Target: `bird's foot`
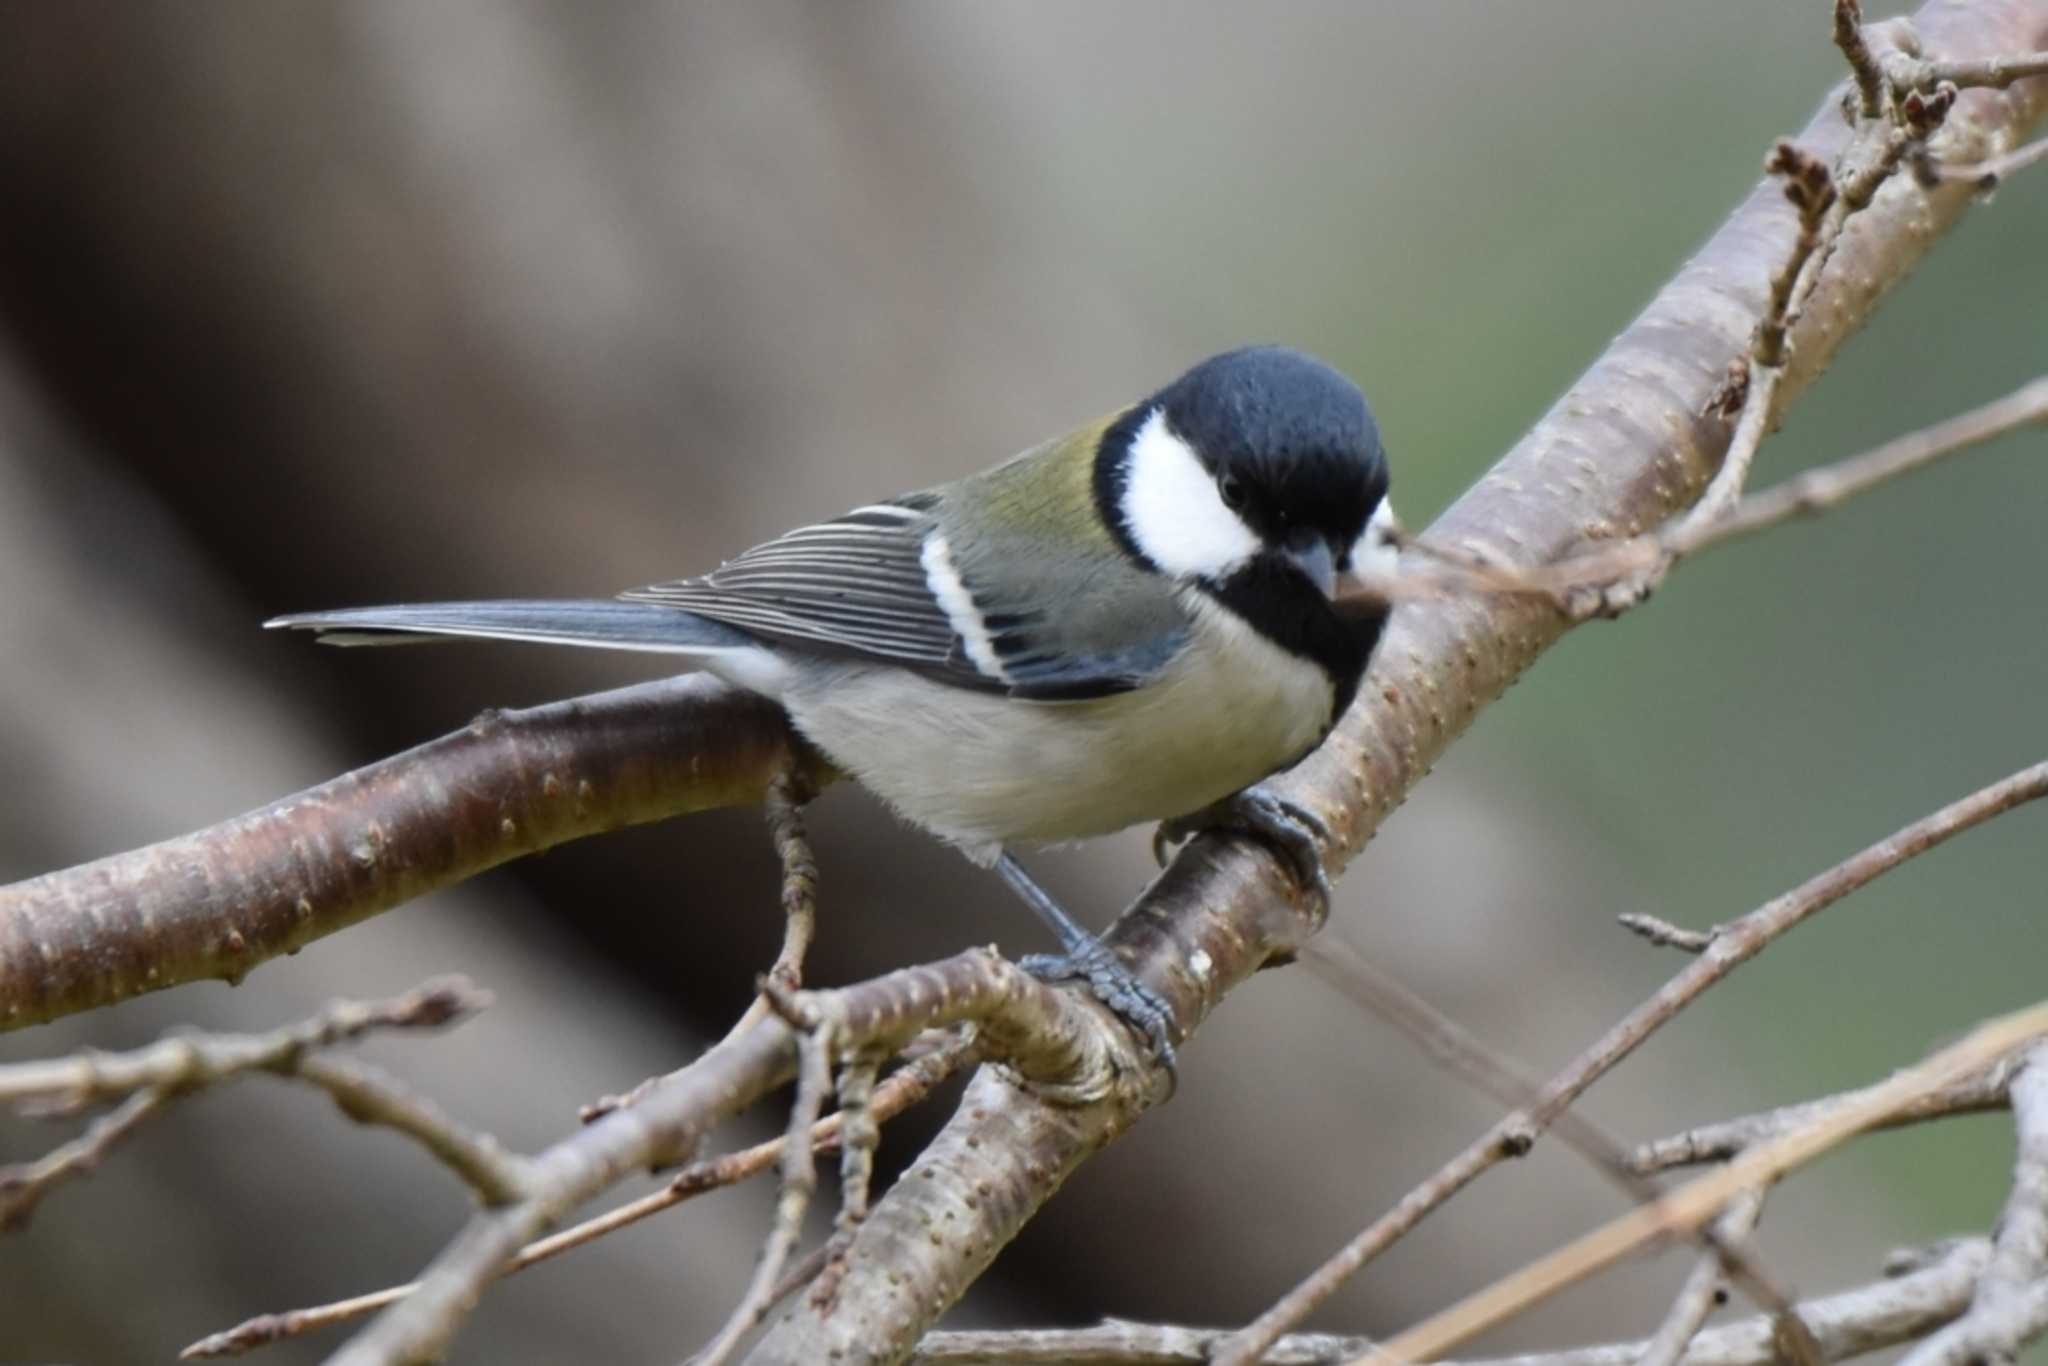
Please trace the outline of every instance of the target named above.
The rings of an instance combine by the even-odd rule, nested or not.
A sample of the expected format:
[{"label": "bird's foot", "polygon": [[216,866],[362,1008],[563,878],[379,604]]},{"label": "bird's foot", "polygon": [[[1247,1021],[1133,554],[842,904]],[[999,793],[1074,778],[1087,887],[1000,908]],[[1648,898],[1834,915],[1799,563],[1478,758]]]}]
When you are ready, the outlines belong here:
[{"label": "bird's foot", "polygon": [[995,870],[1056,936],[1064,952],[1058,955],[1031,955],[1020,960],[1019,966],[1046,983],[1081,982],[1151,1046],[1162,1066],[1173,1076],[1176,1062],[1171,1033],[1174,1018],[1170,1004],[1156,991],[1141,981],[1109,948],[1075,921],[1007,851],[996,860]]},{"label": "bird's foot", "polygon": [[1176,1056],[1172,1040],[1173,1013],[1166,999],[1142,981],[1101,941],[1090,936],[1085,943],[1072,943],[1065,954],[1033,954],[1020,959],[1018,965],[1033,976],[1050,984],[1084,982],[1092,994],[1149,1044],[1161,1065],[1171,1074],[1175,1072]]},{"label": "bird's foot", "polygon": [[1284,860],[1301,886],[1317,898],[1326,916],[1332,902],[1332,890],[1321,850],[1330,837],[1328,826],[1313,812],[1256,784],[1197,811],[1161,823],[1153,835],[1154,856],[1163,866],[1172,847],[1208,830],[1219,829],[1244,834],[1263,841]]}]

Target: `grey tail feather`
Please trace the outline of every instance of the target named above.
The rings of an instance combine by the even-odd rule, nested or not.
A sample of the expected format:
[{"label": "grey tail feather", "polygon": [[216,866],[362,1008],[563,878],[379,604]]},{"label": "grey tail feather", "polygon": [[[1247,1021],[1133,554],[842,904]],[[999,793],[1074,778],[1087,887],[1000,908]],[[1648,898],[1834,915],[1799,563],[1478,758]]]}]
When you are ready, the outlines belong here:
[{"label": "grey tail feather", "polygon": [[340,645],[401,644],[451,638],[484,638],[629,650],[698,655],[757,648],[760,642],[746,633],[680,608],[656,604],[613,600],[533,599],[396,605],[291,614],[265,621],[266,629],[290,628],[317,631],[321,643]]}]

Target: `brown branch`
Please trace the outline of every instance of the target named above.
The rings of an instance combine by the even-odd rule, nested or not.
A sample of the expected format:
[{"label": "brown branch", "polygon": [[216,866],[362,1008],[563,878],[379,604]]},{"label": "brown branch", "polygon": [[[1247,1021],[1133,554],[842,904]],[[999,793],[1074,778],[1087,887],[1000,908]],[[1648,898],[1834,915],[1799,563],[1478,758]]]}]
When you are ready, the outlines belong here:
[{"label": "brown branch", "polygon": [[[509,1275],[583,1245],[705,1193],[733,1185],[767,1171],[780,1160],[784,1142],[780,1137],[714,1158],[697,1161],[683,1168],[664,1188],[526,1245],[508,1262],[501,1275]],[[180,1356],[190,1359],[235,1356],[264,1345],[345,1323],[395,1304],[417,1289],[417,1283],[406,1283],[323,1305],[260,1315],[187,1346]],[[869,1107],[872,1122],[886,1121],[919,1102],[974,1055],[972,1039],[956,1036],[897,1070],[878,1084]],[[821,1118],[812,1130],[813,1149],[822,1154],[843,1146],[848,1116],[843,1112]]]},{"label": "brown branch", "polygon": [[1980,1024],[1966,1038],[1865,1092],[1864,1098],[1746,1152],[1728,1164],[1623,1215],[1390,1340],[1351,1366],[1376,1366],[1386,1358],[1423,1363],[1669,1234],[1695,1229],[1745,1190],[1765,1186],[1903,1107],[1962,1079],[2000,1054],[2048,1032],[2048,1002]]},{"label": "brown branch", "polygon": [[[1966,1239],[1946,1247],[1938,1257],[1903,1274],[1797,1305],[1800,1318],[1811,1326],[1826,1361],[1839,1361],[1913,1340],[1954,1319],[1967,1307],[1974,1284],[1990,1256],[1986,1239]],[[911,1366],[1207,1366],[1212,1348],[1226,1335],[1220,1330],[1116,1321],[1080,1329],[930,1333],[909,1360]],[[1769,1318],[1758,1316],[1705,1331],[1694,1339],[1680,1366],[1777,1366],[1782,1361]],[[1371,1355],[1373,1345],[1369,1338],[1297,1333],[1282,1339],[1262,1358],[1262,1366],[1326,1366],[1330,1362]],[[1450,1366],[1636,1366],[1650,1343],[1640,1340],[1488,1360],[1459,1361]]]},{"label": "brown branch", "polygon": [[1704,522],[1686,518],[1643,535],[1581,551],[1549,563],[1524,566],[1487,562],[1416,537],[1407,544],[1434,562],[1433,566],[1404,565],[1399,575],[1373,585],[1389,601],[1428,601],[1466,594],[1530,595],[1563,603],[1569,616],[1571,595],[1675,565],[1707,549],[1750,536],[1799,517],[1816,516],[1905,475],[1919,471],[2019,429],[2048,422],[2048,376],[2043,376],[1996,400],[1889,441],[1869,451],[1807,471],[1738,501],[1725,515]]},{"label": "brown branch", "polygon": [[[1526,1109],[1540,1105],[1542,1091],[1517,1065],[1484,1044],[1388,972],[1383,972],[1345,943],[1324,938],[1309,944],[1303,958],[1313,972],[1375,1017],[1394,1025],[1437,1061],[1507,1106]],[[1779,1321],[1788,1359],[1796,1366],[1818,1366],[1819,1349],[1796,1316],[1790,1299],[1742,1244],[1761,1210],[1761,1196],[1746,1221],[1727,1221],[1732,1232],[1707,1224],[1692,1233],[1704,1250],[1703,1265],[1736,1281],[1747,1295]],[[1599,1125],[1567,1109],[1557,1115],[1551,1127],[1558,1136],[1639,1204],[1657,1200],[1661,1192],[1630,1165],[1626,1148]],[[1703,1307],[1689,1329],[1666,1347],[1666,1332],[1659,1333],[1659,1366],[1670,1366],[1705,1316]],[[1677,1312],[1666,1331],[1677,1334]]]},{"label": "brown branch", "polygon": [[[1754,1189],[1741,1193],[1712,1226],[1717,1244],[1700,1256],[1636,1366],[1677,1366],[1719,1300],[1726,1296],[1727,1248],[1740,1247],[1754,1230],[1763,1210],[1764,1191]],[[1812,1364],[1822,1354],[1794,1308],[1773,1311],[1772,1320],[1783,1339],[1787,1322],[1800,1325],[1796,1331],[1806,1334],[1787,1358]]]},{"label": "brown branch", "polygon": [[2008,1088],[2018,1138],[2012,1187],[1992,1237],[1992,1253],[1965,1316],[1918,1346],[1903,1359],[1902,1366],[1964,1366],[1968,1363],[2014,1362],[2022,1350],[2048,1330],[2048,1046],[2037,1045],[2022,1058]]},{"label": "brown branch", "polygon": [[[576,1207],[635,1172],[683,1160],[706,1131],[789,1079],[796,1062],[795,1030],[773,1014],[713,1047],[693,1065],[663,1079],[635,1105],[606,1115],[529,1160],[524,1199],[479,1215],[447,1246],[414,1288],[332,1358],[340,1366],[382,1366],[440,1358],[489,1282],[502,1275],[527,1242]],[[1039,982],[988,950],[974,950],[928,966],[901,970],[839,991],[803,993],[804,1007],[836,1020],[845,1047],[893,1053],[925,1029],[973,1020],[982,1047],[1005,1061],[1013,1076],[1082,1105],[1107,1103],[1121,1092],[1156,1086],[1157,1077],[1133,1036],[1093,1002]]]},{"label": "brown branch", "polygon": [[[1432,541],[1505,561],[1546,562],[1595,540],[1656,526],[1689,503],[1719,463],[1730,431],[1705,409],[1732,362],[1745,355],[1766,300],[1768,272],[1797,234],[1796,215],[1773,184],[1758,189],[1523,440],[1429,530]],[[848,1273],[830,1310],[801,1301],[753,1348],[749,1362],[817,1362],[839,1351],[890,1357],[908,1350],[1081,1162],[1137,1120],[1142,1105],[1053,1106],[983,1074],[918,1166],[919,1180],[897,1182],[856,1234]],[[1323,854],[1338,873],[1471,720],[1568,629],[1548,604],[1504,596],[1402,604],[1356,704],[1321,748],[1272,786],[1322,820],[1333,834]],[[1290,958],[1320,924],[1280,863],[1253,844],[1206,836],[1190,843],[1112,932],[1111,941],[1175,1008],[1178,1037],[1189,1038],[1209,1011],[1256,967]],[[1907,188],[1874,201],[1805,305],[1780,398],[1794,400],[1970,202],[1967,187]],[[2040,0],[1933,0],[1915,20],[1929,48],[1964,56],[2033,46],[2048,37],[2048,4]],[[1960,160],[2004,151],[2043,111],[2048,95],[2021,84],[2001,97],[1966,91],[1944,128]],[[1831,106],[1796,136],[1800,145],[1823,157],[1842,147],[1851,133]]]},{"label": "brown branch", "polygon": [[485,713],[465,729],[197,833],[0,888],[0,1029],[17,1028],[181,983],[212,978],[236,981],[256,966],[421,894],[566,840],[697,810],[758,801],[771,779],[794,765],[813,784],[829,781],[830,771],[792,735],[782,711],[766,700],[693,675],[525,710]]},{"label": "brown branch", "polygon": [[78,1138],[61,1144],[34,1162],[0,1167],[0,1232],[11,1232],[26,1226],[43,1198],[62,1182],[91,1174],[114,1147],[162,1109],[174,1094],[167,1086],[151,1086],[125,1098],[115,1109],[95,1120]]},{"label": "brown branch", "polygon": [[1796,925],[1902,863],[2005,811],[2048,795],[2048,761],[1981,790],[1910,825],[1723,927],[1709,947],[1543,1087],[1536,1103],[1505,1118],[1404,1197],[1219,1350],[1216,1366],[1252,1366],[1261,1350],[1298,1323],[1356,1273],[1473,1180],[1503,1160],[1526,1153],[1533,1142],[1583,1091],[1716,982]]},{"label": "brown branch", "polygon": [[1901,96],[1912,91],[1933,89],[1946,82],[1961,88],[1980,87],[2003,89],[2021,80],[2048,75],[2048,50],[2015,55],[1998,55],[1962,60],[1928,60],[1901,52],[1889,53],[1882,64],[1884,76]]},{"label": "brown branch", "polygon": [[1968,182],[1982,194],[1995,190],[2009,176],[2048,159],[2048,139],[2041,139],[2021,147],[2010,153],[1987,161],[1970,164],[1937,163],[1934,168],[1936,176],[1942,180]]},{"label": "brown branch", "polygon": [[24,1225],[42,1198],[58,1183],[91,1172],[113,1146],[176,1097],[259,1071],[307,1082],[324,1089],[358,1121],[387,1125],[416,1139],[489,1200],[506,1197],[518,1184],[517,1165],[487,1140],[472,1135],[391,1081],[318,1057],[316,1050],[352,1041],[373,1030],[431,1028],[455,1022],[487,1005],[489,997],[462,978],[437,978],[401,996],[376,1002],[337,1002],[312,1019],[261,1034],[182,1035],[124,1053],[85,1052],[71,1057],[0,1065],[0,1101],[42,1115],[67,1114],[111,1098],[124,1098],[120,1107],[35,1163],[0,1168],[0,1230]]},{"label": "brown branch", "polygon": [[1860,0],[1836,0],[1834,8],[1834,40],[1851,69],[1859,97],[1859,113],[1862,118],[1875,119],[1885,111],[1885,87],[1883,74],[1864,37]]},{"label": "brown branch", "polygon": [[[1629,1167],[1644,1176],[1685,1166],[1726,1160],[1751,1147],[1809,1123],[1831,1111],[1861,1102],[1866,1092],[1853,1091],[1694,1128],[1640,1145],[1628,1157]],[[1950,1087],[1934,1093],[1886,1117],[1874,1130],[1902,1127],[1960,1115],[1985,1113],[2009,1108],[2008,1088],[2017,1059],[2008,1058]]]},{"label": "brown branch", "polygon": [[692,1366],[722,1366],[743,1337],[763,1320],[774,1304],[789,1256],[802,1236],[803,1222],[818,1184],[811,1136],[831,1086],[838,1028],[833,1016],[808,1012],[771,985],[766,998],[776,1000],[779,1014],[798,1030],[799,1069],[796,1095],[790,1110],[781,1156],[781,1181],[771,1227],[749,1285],[719,1331],[693,1360]]},{"label": "brown branch", "polygon": [[1708,948],[1719,929],[1711,927],[1704,931],[1689,930],[1672,924],[1652,914],[1631,912],[1617,916],[1618,923],[1654,946],[1676,948],[1683,952],[1697,954]]}]

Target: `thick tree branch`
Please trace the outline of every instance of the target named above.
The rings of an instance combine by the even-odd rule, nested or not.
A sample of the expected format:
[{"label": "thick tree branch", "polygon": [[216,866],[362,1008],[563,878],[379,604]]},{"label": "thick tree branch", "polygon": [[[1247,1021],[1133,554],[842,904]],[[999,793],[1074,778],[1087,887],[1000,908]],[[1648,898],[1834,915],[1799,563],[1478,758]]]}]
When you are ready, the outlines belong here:
[{"label": "thick tree branch", "polygon": [[830,769],[794,737],[779,707],[694,675],[519,711],[488,712],[464,729],[205,830],[0,888],[0,1029],[17,1028],[197,979],[238,980],[253,967],[417,896],[566,840],[703,809],[758,801],[772,778],[793,768],[811,785],[830,781]]}]

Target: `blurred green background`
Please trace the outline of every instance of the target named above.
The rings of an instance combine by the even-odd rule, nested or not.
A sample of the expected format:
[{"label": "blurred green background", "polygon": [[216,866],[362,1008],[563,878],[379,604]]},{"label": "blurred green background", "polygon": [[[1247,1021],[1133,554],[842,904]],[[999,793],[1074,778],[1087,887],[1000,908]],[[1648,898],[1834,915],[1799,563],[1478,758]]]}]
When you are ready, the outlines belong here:
[{"label": "blurred green background", "polygon": [[[1277,339],[1323,354],[1361,380],[1384,425],[1404,519],[1422,526],[1524,431],[1751,186],[1772,138],[1801,126],[1839,74],[1824,2],[1589,3],[666,5],[375,3],[9,5],[0,24],[0,881],[200,826],[459,724],[483,706],[524,704],[649,676],[646,660],[502,648],[336,654],[253,629],[277,610],[429,597],[602,593],[695,570],[802,519],[967,471],[1131,399],[1217,348]],[[1345,879],[1333,928],[1536,1071],[1551,1071],[1679,965],[1613,927],[1632,908],[1696,926],[1728,918],[1939,804],[2042,756],[2044,445],[2037,432],[1683,569],[1646,610],[1574,633],[1475,726]],[[573,846],[400,911],[227,988],[198,986],[0,1041],[5,1058],[143,1041],[171,1023],[250,1029],[458,968],[498,990],[491,1016],[446,1038],[371,1051],[510,1143],[537,1147],[572,1124],[576,1104],[688,1057],[739,1008],[775,941],[772,859],[752,813],[731,813]],[[1241,991],[1187,1052],[1180,1096],[1076,1179],[954,1316],[956,1324],[1083,1322],[1105,1313],[1227,1323],[1248,1317],[1490,1121],[1497,1109],[1294,971]],[[257,1081],[183,1106],[0,1245],[0,1360],[149,1361],[247,1314],[346,1295],[410,1276],[464,1215],[462,1195],[395,1140],[347,1128],[317,1099]],[[1908,868],[1772,948],[1595,1090],[1587,1111],[1631,1139],[1862,1083],[2042,991],[2041,813],[2023,811]],[[1791,413],[1758,470],[1764,483],[2003,394],[2048,365],[2048,172],[2034,171],[1970,216]],[[722,1195],[503,1286],[458,1346],[455,1361],[670,1361],[714,1328],[754,1261],[766,1189]],[[2006,1188],[2008,1127],[1994,1116],[1864,1142],[1775,1194],[1761,1233],[1765,1264],[1803,1293],[1869,1279],[1889,1246],[1985,1228]],[[814,979],[837,982],[993,938],[1014,952],[1040,944],[994,884],[843,789],[817,808],[826,901]],[[1464,1198],[1348,1289],[1319,1325],[1389,1332],[1620,1208],[1621,1196],[1549,1145]],[[1575,1293],[1484,1343],[1499,1350],[1648,1332],[1689,1259],[1673,1252]],[[1035,861],[1090,919],[1105,921],[1149,875],[1142,834]],[[38,1154],[63,1131],[4,1119],[0,1160]],[[266,1361],[316,1361],[333,1337],[269,1349]],[[899,1163],[939,1111],[890,1138]]]}]

